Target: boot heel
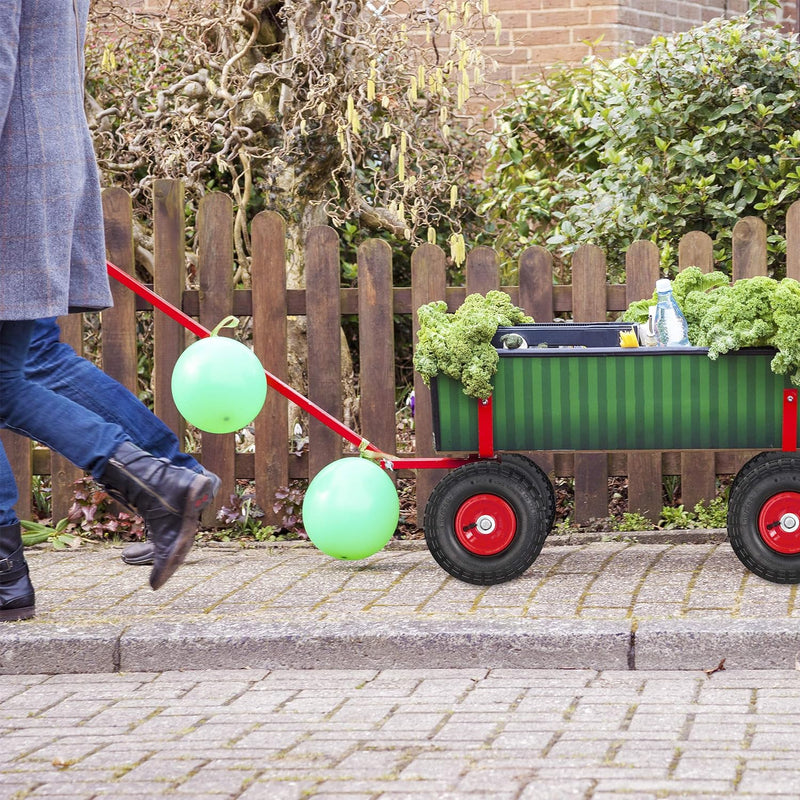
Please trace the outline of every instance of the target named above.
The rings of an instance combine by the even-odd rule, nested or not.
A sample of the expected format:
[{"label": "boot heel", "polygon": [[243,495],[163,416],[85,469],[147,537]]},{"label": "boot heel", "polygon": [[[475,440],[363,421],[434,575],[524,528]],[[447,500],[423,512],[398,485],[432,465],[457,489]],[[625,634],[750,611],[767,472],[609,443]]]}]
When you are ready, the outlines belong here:
[{"label": "boot heel", "polygon": [[30,580],[28,567],[24,557],[20,525],[16,523],[9,526],[0,526],[0,621],[14,621],[28,619],[35,615],[35,592]]},{"label": "boot heel", "polygon": [[0,622],[20,621],[33,618],[35,615],[35,606],[31,605],[26,607],[5,609],[0,610]]}]

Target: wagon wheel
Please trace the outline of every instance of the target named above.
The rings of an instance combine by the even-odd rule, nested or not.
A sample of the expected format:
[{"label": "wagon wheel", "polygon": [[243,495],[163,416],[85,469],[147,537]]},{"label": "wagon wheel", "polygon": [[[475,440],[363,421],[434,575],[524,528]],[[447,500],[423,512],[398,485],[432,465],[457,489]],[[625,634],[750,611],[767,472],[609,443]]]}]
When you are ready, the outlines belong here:
[{"label": "wagon wheel", "polygon": [[488,585],[503,582],[519,576],[530,566],[539,554],[549,530],[545,513],[546,505],[542,492],[532,481],[527,470],[513,464],[487,461],[465,465],[450,473],[436,485],[426,505],[424,523],[426,541],[435,561],[454,577],[469,583]]},{"label": "wagon wheel", "polygon": [[800,583],[800,454],[778,453],[763,453],[750,461],[737,476],[731,489],[727,519],[729,539],[736,555],[749,570],[767,580],[777,583]]},{"label": "wagon wheel", "polygon": [[502,453],[497,456],[502,463],[511,463],[526,470],[534,484],[541,493],[545,506],[545,518],[548,531],[552,529],[556,513],[556,502],[554,489],[552,483],[546,473],[530,458],[520,453]]}]

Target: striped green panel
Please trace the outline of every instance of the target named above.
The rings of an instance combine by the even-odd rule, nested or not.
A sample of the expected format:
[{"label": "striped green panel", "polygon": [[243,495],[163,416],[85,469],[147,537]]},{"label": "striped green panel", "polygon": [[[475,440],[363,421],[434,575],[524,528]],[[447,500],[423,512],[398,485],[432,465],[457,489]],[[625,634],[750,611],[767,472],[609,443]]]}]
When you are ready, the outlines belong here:
[{"label": "striped green panel", "polygon": [[[533,353],[500,358],[493,401],[495,449],[502,450],[724,449],[767,449],[780,447],[783,395],[789,380],[770,371],[771,351],[741,351],[712,360],[699,348],[678,353],[640,348],[576,355]],[[477,401],[465,396],[456,382],[439,378],[437,447],[445,452],[477,449]]]}]

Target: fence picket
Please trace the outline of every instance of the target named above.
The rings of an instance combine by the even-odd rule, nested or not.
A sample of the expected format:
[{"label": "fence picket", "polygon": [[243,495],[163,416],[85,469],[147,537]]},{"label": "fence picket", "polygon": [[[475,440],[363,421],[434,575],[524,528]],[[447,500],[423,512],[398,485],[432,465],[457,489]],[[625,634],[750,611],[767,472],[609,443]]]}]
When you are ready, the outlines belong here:
[{"label": "fence picket", "polygon": [[[716,494],[715,451],[699,450],[692,450],[681,453],[681,502],[687,510],[692,510],[698,503],[711,501]],[[713,244],[710,236],[703,232],[697,231],[683,235],[679,244],[679,270],[684,269],[689,266],[697,266],[704,274],[714,270]]]},{"label": "fence picket", "polygon": [[535,246],[526,249],[520,257],[519,268],[519,306],[537,322],[544,323],[552,321],[554,317],[553,266],[553,257],[548,251],[541,247]]},{"label": "fence picket", "polygon": [[[658,521],[662,506],[662,457],[660,452],[652,451],[633,451],[627,453],[628,489],[628,507],[631,512],[639,512],[652,521]],[[652,297],[656,281],[659,276],[659,266],[660,258],[657,246],[652,241],[637,241],[630,246],[626,254],[626,300],[628,304],[638,300]]]},{"label": "fence picket", "polygon": [[394,380],[395,356],[392,298],[392,253],[388,244],[379,240],[368,240],[359,247],[358,252],[360,394],[361,434],[385,452],[395,453],[396,428]]},{"label": "fence picket", "polygon": [[491,248],[480,246],[469,252],[466,263],[466,291],[467,295],[475,293],[484,294],[499,288],[499,275],[496,254]]},{"label": "fence picket", "polygon": [[693,231],[682,236],[679,245],[679,269],[683,269],[689,266],[697,266],[704,274],[714,270],[713,243],[709,235],[701,231]]},{"label": "fence picket", "polygon": [[31,439],[0,427],[0,445],[4,450],[17,484],[18,494],[18,500],[14,507],[17,518],[27,520],[32,518],[32,490],[34,473],[33,468],[33,451]]},{"label": "fence picket", "polygon": [[[413,251],[411,263],[412,282],[412,327],[414,346],[416,347],[419,325],[416,310],[421,306],[433,301],[446,300],[446,277],[444,252],[437,245],[425,244]],[[430,391],[416,371],[414,377],[415,409],[415,446],[417,456],[434,456],[432,413]],[[443,470],[418,470],[416,474],[416,498],[418,525],[422,525],[424,509],[431,491],[437,482],[447,473]]]},{"label": "fence picket", "polygon": [[[207,194],[202,200],[198,210],[197,223],[199,302],[199,322],[211,330],[233,311],[233,203],[229,197],[219,192]],[[229,502],[229,497],[235,492],[235,434],[215,434],[202,432],[203,463],[221,479],[220,490],[214,502],[204,510],[202,520],[205,525],[213,526],[217,510]],[[218,334],[237,339],[241,332],[241,325],[235,334],[231,329],[223,329]]]},{"label": "fence picket", "polygon": [[734,281],[744,278],[767,275],[766,225],[761,219],[754,217],[745,217],[737,222],[733,229],[732,252],[732,277]]},{"label": "fence picket", "polygon": [[[251,269],[254,351],[265,368],[283,382],[288,381],[287,350],[286,229],[284,219],[274,212],[261,212],[253,220],[251,237],[252,255]],[[275,491],[289,484],[289,452],[287,447],[289,414],[287,401],[275,391],[268,391],[263,412],[257,416],[255,423],[256,444],[254,458],[254,471],[257,504],[265,511],[265,521],[274,525],[280,521],[273,509]]]},{"label": "fence picket", "polygon": [[788,209],[786,220],[786,276],[795,280],[800,280],[800,201],[796,201]]},{"label": "fence picket", "polygon": [[[135,295],[115,281],[111,281],[111,289],[114,301],[113,307],[102,312],[102,365],[105,372],[135,394],[137,390],[137,368],[138,364],[135,316]],[[129,274],[134,274],[134,255],[131,198],[122,188],[113,188],[103,191],[103,205],[106,247],[109,260]]]},{"label": "fence picket", "polygon": [[[573,317],[576,322],[598,322],[606,320],[606,261],[604,252],[596,245],[586,245],[577,249],[573,257]],[[574,507],[574,522],[585,523],[593,518],[601,518],[608,515],[608,470],[607,455],[603,453],[585,453],[577,452],[574,458],[575,496]]]},{"label": "fence picket", "polygon": [[[339,239],[336,232],[331,227],[319,226],[309,230],[306,240],[306,301],[309,399],[340,420],[342,416],[341,368]],[[342,447],[339,437],[321,423],[312,419],[309,423],[309,478],[313,478],[326,465],[342,456]]]},{"label": "fence picket", "polygon": [[[182,182],[175,180],[155,180],[153,195],[154,258],[158,266],[153,277],[155,292],[172,304],[181,307],[182,294],[185,286],[185,251],[184,194]],[[185,331],[179,324],[163,314],[155,313],[153,322],[154,352],[153,379],[154,411],[175,433],[180,441],[184,441],[185,424],[173,401],[171,390],[171,376],[174,366],[184,347],[186,339]]]}]

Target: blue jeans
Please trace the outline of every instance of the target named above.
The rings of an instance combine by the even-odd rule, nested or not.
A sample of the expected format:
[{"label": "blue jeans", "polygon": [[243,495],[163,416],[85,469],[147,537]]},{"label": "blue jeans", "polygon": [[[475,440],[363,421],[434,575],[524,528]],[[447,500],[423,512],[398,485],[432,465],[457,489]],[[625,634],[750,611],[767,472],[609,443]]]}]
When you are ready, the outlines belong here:
[{"label": "blue jeans", "polygon": [[[49,393],[46,408],[54,395],[59,402],[66,401],[75,417],[70,416],[69,426],[56,426],[74,428],[72,419],[91,420],[92,435],[84,441],[78,437],[65,436],[73,441],[71,450],[80,462],[58,445],[36,433],[32,438],[43,442],[96,477],[102,472],[108,457],[123,440],[129,439],[146,451],[168,459],[174,464],[199,471],[200,467],[194,458],[181,452],[179,441],[173,432],[126,388],[86,360],[77,355],[71,347],[59,341],[59,328],[54,318],[35,321],[32,326],[27,354],[24,363],[25,397],[30,398],[30,385]],[[0,526],[16,522],[12,509],[18,499],[15,482],[7,459],[0,445]],[[25,430],[4,415],[3,404],[0,399],[0,424],[27,434]],[[0,398],[5,398],[7,390],[0,376]],[[48,415],[55,420],[64,413],[60,411]],[[0,348],[5,337],[0,329]],[[32,406],[28,398],[22,405]],[[95,425],[101,425],[97,432],[93,430]],[[0,323],[1,326],[20,323]]]}]

